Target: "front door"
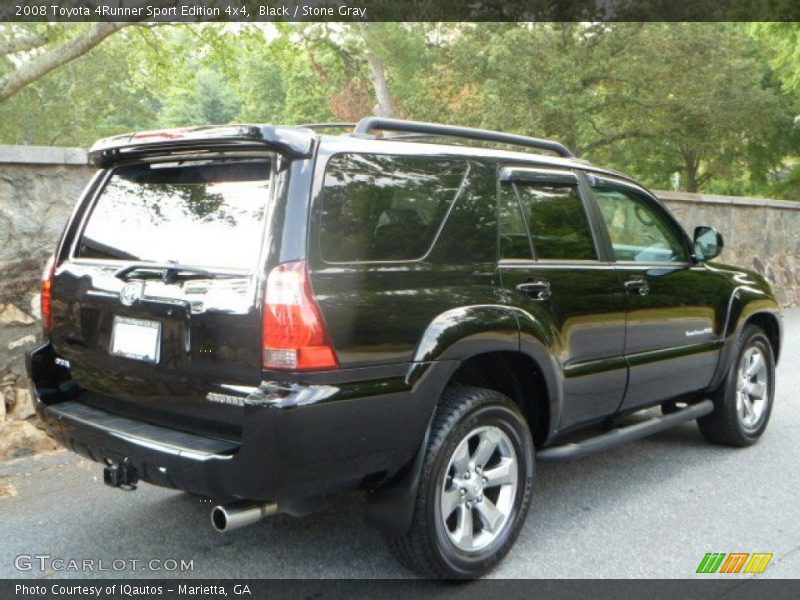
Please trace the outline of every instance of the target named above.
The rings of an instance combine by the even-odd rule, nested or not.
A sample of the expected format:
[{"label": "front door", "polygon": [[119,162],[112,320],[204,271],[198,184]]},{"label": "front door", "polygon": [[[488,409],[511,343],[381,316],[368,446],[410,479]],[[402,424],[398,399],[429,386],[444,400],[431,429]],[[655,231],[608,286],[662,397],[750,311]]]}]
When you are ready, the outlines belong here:
[{"label": "front door", "polygon": [[593,194],[606,228],[615,263],[626,291],[626,319],[625,354],[630,369],[628,387],[621,409],[626,410],[657,403],[669,398],[701,390],[709,384],[718,362],[724,316],[719,308],[726,306],[726,299],[720,296],[725,287],[718,285],[712,272],[703,265],[694,263],[690,257],[688,238],[672,216],[645,190],[622,180],[591,177]]},{"label": "front door", "polygon": [[625,296],[616,270],[596,242],[592,224],[587,216],[588,204],[575,172],[569,170],[517,168],[506,168],[501,171],[499,211],[500,235],[500,274],[511,304],[527,312],[547,329],[551,338],[550,344],[561,372],[561,412],[559,430],[598,419],[614,412],[621,402],[625,388],[627,367],[623,356],[625,325]]}]

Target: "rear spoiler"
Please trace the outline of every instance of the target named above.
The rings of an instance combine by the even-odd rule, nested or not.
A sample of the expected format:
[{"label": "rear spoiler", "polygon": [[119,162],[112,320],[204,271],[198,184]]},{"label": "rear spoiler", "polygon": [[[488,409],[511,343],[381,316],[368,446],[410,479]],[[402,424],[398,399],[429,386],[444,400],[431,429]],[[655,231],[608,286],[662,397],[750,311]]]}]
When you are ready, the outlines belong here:
[{"label": "rear spoiler", "polygon": [[169,153],[195,150],[211,146],[217,149],[238,149],[271,148],[292,158],[308,158],[312,156],[316,134],[309,129],[266,125],[233,125],[231,126],[209,126],[169,129],[120,135],[99,140],[89,150],[89,162],[101,168],[106,168],[118,162],[156,153]]}]

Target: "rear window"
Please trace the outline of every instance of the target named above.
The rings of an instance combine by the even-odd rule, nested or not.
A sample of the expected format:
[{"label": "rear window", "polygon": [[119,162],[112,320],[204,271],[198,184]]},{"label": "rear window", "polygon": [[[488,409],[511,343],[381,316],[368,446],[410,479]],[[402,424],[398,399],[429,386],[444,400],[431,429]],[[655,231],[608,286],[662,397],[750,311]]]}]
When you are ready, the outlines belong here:
[{"label": "rear window", "polygon": [[468,164],[462,160],[369,154],[340,154],[331,158],[327,165],[322,192],[319,238],[322,259],[328,262],[392,261],[420,259],[427,253],[435,239],[451,204],[455,201],[468,170]]},{"label": "rear window", "polygon": [[135,261],[175,262],[187,266],[252,269],[259,255],[268,194],[270,166],[267,160],[237,160],[225,162],[154,163],[123,167],[114,171],[93,208],[78,245],[76,257],[83,258]]}]

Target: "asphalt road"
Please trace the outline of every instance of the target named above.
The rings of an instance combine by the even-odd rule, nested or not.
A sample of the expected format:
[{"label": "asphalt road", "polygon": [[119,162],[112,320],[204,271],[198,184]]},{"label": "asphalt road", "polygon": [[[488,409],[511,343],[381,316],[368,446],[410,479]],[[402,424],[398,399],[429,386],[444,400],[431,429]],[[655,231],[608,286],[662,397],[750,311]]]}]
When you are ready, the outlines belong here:
[{"label": "asphalt road", "polygon": [[[706,552],[771,552],[775,555],[762,577],[800,578],[800,404],[796,393],[800,388],[800,310],[785,314],[786,340],[777,376],[777,392],[771,422],[763,439],[750,449],[734,450],[706,444],[692,423],[603,454],[572,463],[539,465],[533,507],[514,549],[491,576],[501,578],[696,578],[695,569]],[[222,535],[212,530],[209,520],[210,505],[188,495],[145,485],[130,494],[103,486],[100,467],[63,451],[49,456],[22,459],[0,465],[0,487],[13,485],[18,495],[0,499],[0,577],[173,576],[204,577],[274,577],[399,578],[411,576],[394,562],[379,534],[363,524],[363,499],[358,495],[344,496],[322,513],[301,520],[280,515],[251,527]],[[14,557],[36,554],[66,559],[138,562],[134,570],[91,572],[40,570],[35,561],[30,570],[17,570]],[[192,572],[143,571],[141,564],[152,559],[193,560]]]}]

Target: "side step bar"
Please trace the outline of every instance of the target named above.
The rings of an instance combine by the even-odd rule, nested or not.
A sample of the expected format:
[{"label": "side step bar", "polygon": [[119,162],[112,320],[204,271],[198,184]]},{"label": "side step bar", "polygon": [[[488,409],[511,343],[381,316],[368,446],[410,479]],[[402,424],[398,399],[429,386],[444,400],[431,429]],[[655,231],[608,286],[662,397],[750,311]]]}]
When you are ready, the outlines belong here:
[{"label": "side step bar", "polygon": [[710,398],[674,413],[657,417],[632,425],[613,429],[607,432],[580,442],[546,448],[536,453],[537,459],[546,462],[552,462],[580,458],[593,453],[610,449],[628,442],[643,438],[681,424],[704,416],[711,413],[714,409],[714,405]]}]

